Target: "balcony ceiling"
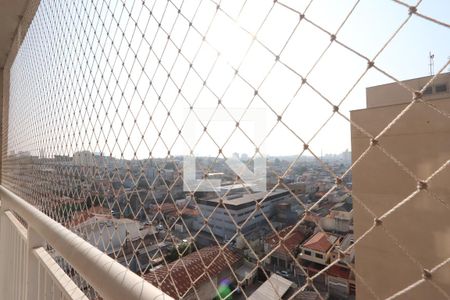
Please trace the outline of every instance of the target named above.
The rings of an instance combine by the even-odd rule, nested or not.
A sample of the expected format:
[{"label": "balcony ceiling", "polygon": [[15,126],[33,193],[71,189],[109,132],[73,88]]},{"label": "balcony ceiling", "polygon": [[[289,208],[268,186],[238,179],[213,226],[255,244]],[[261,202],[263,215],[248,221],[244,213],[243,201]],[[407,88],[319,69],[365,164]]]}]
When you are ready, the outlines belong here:
[{"label": "balcony ceiling", "polygon": [[26,7],[29,0],[0,0],[0,68],[3,68],[15,34],[20,20],[24,13]]}]

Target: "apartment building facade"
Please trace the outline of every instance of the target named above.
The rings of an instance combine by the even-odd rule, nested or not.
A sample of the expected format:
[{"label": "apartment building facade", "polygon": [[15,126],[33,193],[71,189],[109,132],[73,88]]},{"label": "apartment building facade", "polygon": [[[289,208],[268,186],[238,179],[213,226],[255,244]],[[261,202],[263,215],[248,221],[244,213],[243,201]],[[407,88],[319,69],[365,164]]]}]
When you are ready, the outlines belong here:
[{"label": "apartment building facade", "polygon": [[[358,299],[373,299],[373,293],[383,298],[388,297],[417,281],[430,270],[450,257],[450,219],[449,215],[450,173],[448,162],[450,155],[450,73],[440,74],[423,93],[423,102],[418,100],[383,134],[381,138],[371,145],[369,138],[354,126],[351,131],[352,137],[352,158],[354,163],[367,148],[371,147],[366,156],[355,165],[352,171],[355,239],[363,235],[374,223],[372,212],[378,219],[406,198],[404,203],[380,221],[376,222],[377,226],[356,245],[356,271],[360,276],[356,280],[357,284],[356,295]],[[367,88],[367,109],[351,111],[351,120],[372,135],[377,136],[413,99],[412,93],[397,83]],[[422,284],[406,292],[404,299],[442,299],[442,293],[431,284]],[[450,275],[449,268],[448,264],[432,274],[433,282],[437,282],[440,288],[448,293],[450,289]],[[431,76],[404,81],[403,84],[419,92],[431,78]],[[428,182],[427,178],[443,166],[442,170]]]}]

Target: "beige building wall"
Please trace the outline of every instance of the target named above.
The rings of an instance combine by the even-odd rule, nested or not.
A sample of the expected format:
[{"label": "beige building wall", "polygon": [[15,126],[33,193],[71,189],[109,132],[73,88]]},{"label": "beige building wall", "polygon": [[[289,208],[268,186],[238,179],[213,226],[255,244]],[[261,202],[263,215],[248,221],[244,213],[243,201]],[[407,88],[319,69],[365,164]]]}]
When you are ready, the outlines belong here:
[{"label": "beige building wall", "polygon": [[[385,219],[382,226],[378,226],[356,246],[356,271],[361,277],[357,278],[356,295],[358,299],[375,299],[370,289],[380,298],[386,298],[422,278],[422,266],[428,270],[450,257],[450,166],[429,182],[428,191],[422,191]],[[426,104],[420,103],[414,105],[379,141],[382,146],[402,163],[420,179],[425,179],[450,159],[450,93],[432,94],[426,97],[433,106],[445,112],[446,116],[442,115]],[[368,154],[352,171],[354,195],[363,201],[368,208],[379,217],[417,189],[417,182],[377,147],[372,147]],[[412,96],[396,84],[391,84],[367,89],[367,102],[370,108],[351,112],[351,119],[375,136],[397,116]],[[446,299],[430,282],[425,282],[397,299]],[[373,217],[354,199],[354,228],[356,237],[361,236],[373,223]],[[354,162],[369,145],[369,139],[356,129],[352,127],[352,158]],[[448,294],[450,294],[450,262],[433,275],[433,281]],[[405,83],[415,88],[420,87],[428,78],[422,78]],[[440,77],[437,82],[446,82],[449,89],[450,72]],[[395,237],[396,241],[390,238],[389,234]],[[407,255],[401,248],[407,249]]]},{"label": "beige building wall", "polygon": [[[324,252],[316,251],[306,248],[301,247],[301,254],[300,252],[299,258],[317,263],[321,264],[322,265],[326,265],[329,260],[330,255],[330,251],[325,253]],[[305,251],[310,251],[311,253],[311,255],[306,254]],[[322,255],[322,258],[317,257],[317,255]]]},{"label": "beige building wall", "polygon": [[[367,108],[372,108],[390,105],[407,103],[411,101],[412,97],[411,93],[406,89],[397,84],[386,84],[377,86],[366,88],[366,102]],[[429,100],[433,100],[444,99],[450,97],[450,73],[444,73],[435,78],[429,88],[431,88],[431,94],[425,94],[424,99]],[[429,82],[432,77],[429,76],[403,81],[406,86],[419,91]],[[447,92],[436,92],[436,88],[442,85],[447,85]]]}]

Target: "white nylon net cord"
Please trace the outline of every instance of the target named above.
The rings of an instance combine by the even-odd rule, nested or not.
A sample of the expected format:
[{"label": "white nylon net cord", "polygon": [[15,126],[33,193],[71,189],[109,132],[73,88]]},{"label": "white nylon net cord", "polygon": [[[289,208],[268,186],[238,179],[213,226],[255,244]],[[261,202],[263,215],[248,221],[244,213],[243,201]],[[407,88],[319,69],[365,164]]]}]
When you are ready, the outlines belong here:
[{"label": "white nylon net cord", "polygon": [[[422,105],[432,108],[438,116],[449,119],[449,113],[422,99],[422,94],[449,65],[447,60],[419,92],[400,80],[395,69],[384,63],[385,57],[411,24],[427,23],[448,34],[449,23],[422,12],[423,1],[385,1],[390,10],[398,12],[401,18],[390,24],[383,36],[371,36],[361,16],[369,7],[366,1],[349,1],[339,4],[339,10],[330,11],[328,1],[215,1],[211,0],[191,1],[52,1],[42,0],[10,71],[10,95],[3,135],[2,184],[172,296],[202,298],[199,286],[209,281],[214,288],[214,297],[246,299],[252,294],[245,288],[252,275],[270,278],[271,256],[279,250],[296,271],[295,286],[285,298],[328,297],[322,277],[335,266],[345,266],[377,299],[381,298],[348,259],[355,247],[380,225],[386,234],[424,276],[390,297],[397,298],[427,281],[446,299],[450,295],[433,278],[433,273],[448,266],[449,259],[427,270],[408,250],[383,221],[420,192],[427,192],[448,211],[450,205],[429,187],[433,178],[448,168],[449,160],[427,178],[420,178],[382,144],[382,137],[415,106]],[[325,232],[315,215],[333,194],[350,196],[374,218],[373,226],[336,255],[324,268],[312,272],[298,257],[298,247],[291,248],[290,241],[296,234],[311,235],[313,226],[317,232]],[[376,215],[351,189],[351,170],[377,148],[417,183],[417,188],[382,215]],[[378,135],[372,135],[361,125],[350,120],[348,110],[353,108],[355,99],[363,100],[367,80],[377,76],[386,82],[394,81],[412,94],[411,101]],[[267,160],[267,192],[251,193],[251,185],[244,185],[245,171],[234,173],[225,162],[239,153],[249,153],[240,160],[256,169],[256,160],[271,152],[291,153],[291,160]],[[367,148],[355,161],[336,166],[321,151],[332,143],[343,149],[348,145],[350,126],[367,136]],[[312,165],[331,182],[311,204],[289,183],[309,170]],[[197,178],[203,175],[211,188],[218,172],[229,186],[213,198],[198,185],[183,189],[186,179],[182,155],[196,156]],[[281,193],[300,212],[284,231],[279,231],[281,222],[264,205]],[[240,219],[229,203],[237,184],[240,196],[250,198],[245,219]],[[67,271],[92,299],[97,296],[68,264],[61,260]],[[227,270],[229,279],[225,297],[216,269]],[[236,267],[244,259],[248,270],[243,276]],[[272,248],[266,250],[262,243],[270,235],[273,239]],[[372,48],[368,51],[362,45],[373,38]],[[347,28],[362,26],[358,36]],[[272,281],[268,280],[277,297],[281,298]]]}]

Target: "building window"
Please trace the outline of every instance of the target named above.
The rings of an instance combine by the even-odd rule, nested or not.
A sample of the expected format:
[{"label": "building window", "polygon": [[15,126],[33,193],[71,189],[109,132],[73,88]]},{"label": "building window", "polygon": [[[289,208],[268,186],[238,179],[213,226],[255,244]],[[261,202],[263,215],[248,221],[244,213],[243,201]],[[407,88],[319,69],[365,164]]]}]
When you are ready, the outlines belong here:
[{"label": "building window", "polygon": [[429,95],[432,94],[432,88],[433,87],[429,86],[424,90],[423,94],[425,95]]},{"label": "building window", "polygon": [[435,91],[436,93],[447,92],[447,84],[437,84],[435,87]]},{"label": "building window", "polygon": [[271,257],[271,265],[277,265],[277,258],[275,257]]},{"label": "building window", "polygon": [[304,250],[304,254],[307,255],[311,256],[311,251],[307,250]]},{"label": "building window", "polygon": [[316,253],[315,256],[320,259],[323,259],[323,255],[318,253]]}]

